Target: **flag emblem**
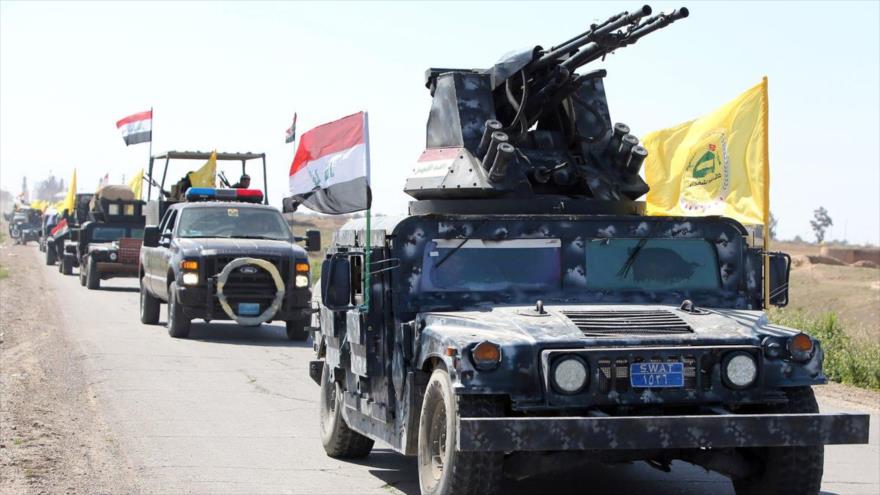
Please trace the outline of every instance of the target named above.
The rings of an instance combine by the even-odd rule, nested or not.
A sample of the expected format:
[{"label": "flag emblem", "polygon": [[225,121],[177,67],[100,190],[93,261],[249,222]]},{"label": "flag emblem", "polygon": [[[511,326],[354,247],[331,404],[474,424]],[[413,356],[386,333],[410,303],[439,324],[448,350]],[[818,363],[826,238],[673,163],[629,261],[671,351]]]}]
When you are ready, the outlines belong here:
[{"label": "flag emblem", "polygon": [[151,141],[152,137],[152,110],[149,110],[131,115],[117,121],[116,126],[120,131],[127,146],[134,144]]}]

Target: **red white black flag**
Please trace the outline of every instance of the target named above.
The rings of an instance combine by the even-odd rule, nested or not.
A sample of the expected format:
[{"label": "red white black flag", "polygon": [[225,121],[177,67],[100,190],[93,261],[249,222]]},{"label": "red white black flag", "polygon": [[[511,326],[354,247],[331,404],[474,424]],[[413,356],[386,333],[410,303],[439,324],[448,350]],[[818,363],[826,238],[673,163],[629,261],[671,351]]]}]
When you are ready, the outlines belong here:
[{"label": "red white black flag", "polygon": [[288,144],[294,142],[296,137],[296,129],[297,115],[295,112],[291,126],[286,130],[285,135],[285,143]]},{"label": "red white black flag", "polygon": [[321,213],[338,214],[370,209],[371,197],[369,185],[369,154],[367,116],[364,111],[336,121],[321,125],[304,133],[301,137],[289,174],[289,189],[295,201]]},{"label": "red white black flag", "polygon": [[152,109],[147,111],[142,112],[131,115],[120,120],[116,123],[117,127],[122,133],[126,145],[130,145],[145,142],[151,141],[152,135]]}]

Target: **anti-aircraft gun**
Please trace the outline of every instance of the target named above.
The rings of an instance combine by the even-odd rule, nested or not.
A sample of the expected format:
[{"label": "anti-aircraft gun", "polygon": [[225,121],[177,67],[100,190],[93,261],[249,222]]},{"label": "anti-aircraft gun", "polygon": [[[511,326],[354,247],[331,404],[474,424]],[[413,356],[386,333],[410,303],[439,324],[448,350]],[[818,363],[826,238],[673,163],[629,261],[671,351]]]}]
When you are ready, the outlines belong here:
[{"label": "anti-aircraft gun", "polygon": [[[578,69],[603,58],[617,49],[634,44],[643,37],[689,15],[686,8],[650,17],[651,8],[646,5],[634,12],[623,12],[548,50],[539,46],[505,56],[491,68],[483,70],[431,68],[426,73],[426,86],[434,97],[427,125],[427,148],[406,184],[405,191],[418,200],[478,198],[533,198],[539,195],[600,200],[629,203],[648,192],[648,186],[638,175],[647,153],[625,123],[612,124],[603,83],[606,72],[603,68],[578,74]],[[413,207],[429,207],[430,203]]]},{"label": "anti-aircraft gun", "polygon": [[[406,218],[353,219],[341,228],[326,251],[312,323],[317,360],[310,362],[310,375],[320,386],[321,439],[326,453],[337,458],[364,457],[379,439],[400,453],[416,456],[421,494],[502,493],[502,474],[520,478],[584,463],[645,461],[666,471],[678,459],[729,475],[737,495],[818,493],[824,444],[867,443],[869,416],[819,413],[811,386],[825,383],[821,343],[800,330],[770,324],[764,312],[763,251],[749,245],[746,228],[730,217],[647,217],[637,199],[649,190],[638,174],[647,154],[625,124],[612,124],[603,87],[604,69],[581,73],[576,70],[689,14],[685,9],[651,17],[647,5],[634,13],[624,12],[551,49],[536,48],[513,54],[487,70],[429,69],[425,80],[433,98],[427,129],[427,146],[405,188],[415,199]],[[770,304],[787,304],[789,257],[770,254]]]}]

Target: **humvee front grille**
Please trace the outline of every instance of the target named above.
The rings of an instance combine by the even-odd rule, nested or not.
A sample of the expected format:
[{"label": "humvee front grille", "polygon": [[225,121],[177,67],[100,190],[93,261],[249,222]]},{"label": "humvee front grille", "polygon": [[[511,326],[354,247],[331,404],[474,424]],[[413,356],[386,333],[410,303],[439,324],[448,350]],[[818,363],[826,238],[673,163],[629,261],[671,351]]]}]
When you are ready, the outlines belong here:
[{"label": "humvee front grille", "polygon": [[623,311],[561,311],[587,336],[658,335],[692,333],[692,330],[688,324],[672,312],[664,310],[625,310]]}]

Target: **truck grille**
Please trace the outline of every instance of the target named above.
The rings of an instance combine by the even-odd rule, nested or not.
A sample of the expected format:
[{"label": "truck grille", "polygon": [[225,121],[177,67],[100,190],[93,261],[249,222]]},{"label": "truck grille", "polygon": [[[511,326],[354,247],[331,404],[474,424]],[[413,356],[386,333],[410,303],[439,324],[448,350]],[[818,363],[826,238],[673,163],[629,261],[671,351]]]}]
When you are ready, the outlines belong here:
[{"label": "truck grille", "polygon": [[631,387],[629,377],[629,364],[647,361],[652,362],[683,362],[684,380],[683,388],[687,390],[693,390],[697,388],[697,361],[694,355],[671,355],[669,356],[654,356],[649,359],[640,358],[630,359],[621,357],[615,358],[601,357],[597,360],[598,368],[598,388],[601,393],[608,393],[612,391],[623,392],[629,391]]},{"label": "truck grille", "polygon": [[[261,313],[268,308],[276,294],[276,287],[271,275],[265,269],[251,265],[247,265],[256,268],[256,273],[246,273],[237,268],[231,272],[224,287],[224,293],[233,311],[237,311],[238,303],[259,303]],[[225,267],[229,263],[239,256],[218,256],[206,261],[207,272],[209,277],[216,277]],[[290,265],[288,260],[282,258],[266,257],[259,257],[272,263],[278,270],[286,288],[288,285]],[[222,312],[218,300],[214,296],[215,311]]]},{"label": "truck grille", "polygon": [[658,335],[692,333],[692,330],[686,322],[672,312],[664,310],[630,310],[628,311],[561,311],[587,336]]},{"label": "truck grille", "polygon": [[139,263],[139,254],[142,244],[142,239],[132,238],[120,238],[118,242],[119,246],[119,262],[123,264],[136,265]]}]

